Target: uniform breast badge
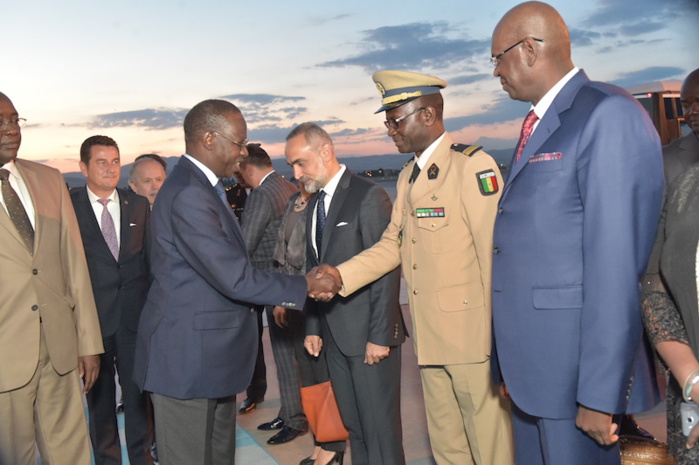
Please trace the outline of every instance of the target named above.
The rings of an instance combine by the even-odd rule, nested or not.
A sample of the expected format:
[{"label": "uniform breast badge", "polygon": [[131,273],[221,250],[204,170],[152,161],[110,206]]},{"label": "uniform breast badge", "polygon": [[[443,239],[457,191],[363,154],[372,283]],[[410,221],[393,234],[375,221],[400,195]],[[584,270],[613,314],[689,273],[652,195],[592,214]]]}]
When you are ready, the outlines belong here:
[{"label": "uniform breast badge", "polygon": [[428,179],[432,180],[437,179],[439,173],[439,169],[437,165],[433,163],[429,168],[428,171]]}]

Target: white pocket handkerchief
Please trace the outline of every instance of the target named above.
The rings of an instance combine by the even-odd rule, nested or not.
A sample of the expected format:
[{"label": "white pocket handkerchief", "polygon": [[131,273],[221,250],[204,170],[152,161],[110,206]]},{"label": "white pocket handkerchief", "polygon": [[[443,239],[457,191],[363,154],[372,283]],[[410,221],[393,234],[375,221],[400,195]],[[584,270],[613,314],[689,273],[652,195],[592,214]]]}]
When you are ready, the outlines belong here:
[{"label": "white pocket handkerchief", "polygon": [[336,227],[340,227],[348,225],[348,223],[346,222],[341,222],[337,224]]}]

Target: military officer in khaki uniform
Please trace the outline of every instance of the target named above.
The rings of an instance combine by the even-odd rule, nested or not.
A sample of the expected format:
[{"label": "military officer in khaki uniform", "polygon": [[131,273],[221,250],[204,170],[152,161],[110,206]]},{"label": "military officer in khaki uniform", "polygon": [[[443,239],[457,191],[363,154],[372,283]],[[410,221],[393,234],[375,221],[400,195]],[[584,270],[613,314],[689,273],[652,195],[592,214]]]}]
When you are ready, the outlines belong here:
[{"label": "military officer in khaki uniform", "polygon": [[401,153],[415,153],[416,157],[406,165],[398,180],[397,197],[393,207],[391,221],[378,243],[337,267],[344,286],[342,295],[349,295],[401,264],[408,287],[413,328],[413,337],[422,379],[432,451],[437,464],[480,464],[505,465],[513,462],[511,424],[509,402],[500,398],[490,376],[491,326],[491,293],[492,232],[503,180],[494,160],[479,147],[454,144],[443,124],[443,100],[439,90],[448,84],[435,77],[404,71],[379,71],[372,77],[382,95],[382,106],[377,112],[385,111],[388,133]]}]

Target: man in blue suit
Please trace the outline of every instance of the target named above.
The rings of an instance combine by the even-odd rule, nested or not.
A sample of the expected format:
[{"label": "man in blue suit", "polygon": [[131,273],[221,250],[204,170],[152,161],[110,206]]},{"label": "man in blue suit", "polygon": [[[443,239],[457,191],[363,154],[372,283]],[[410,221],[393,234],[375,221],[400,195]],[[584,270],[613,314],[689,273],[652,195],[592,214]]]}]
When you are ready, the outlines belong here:
[{"label": "man in blue suit", "polygon": [[152,393],[160,463],[164,465],[228,465],[234,463],[235,443],[235,394],[244,390],[250,381],[257,350],[256,315],[250,311],[251,304],[274,305],[299,310],[303,308],[308,287],[312,294],[330,296],[339,290],[339,283],[261,271],[252,267],[239,224],[225,197],[225,192],[219,178],[232,176],[242,157],[247,155],[246,144],[247,128],[242,113],[230,101],[208,100],[194,106],[184,119],[186,153],[164,183],[155,201],[152,216],[152,274],[154,279],[139,323],[134,378],[141,389]]},{"label": "man in blue suit", "polygon": [[497,25],[492,38],[493,72],[511,98],[532,103],[532,116],[527,117],[500,202],[495,225],[492,293],[494,336],[500,372],[513,402],[516,464],[619,464],[620,458],[613,414],[646,410],[655,404],[656,394],[643,342],[639,298],[639,283],[649,255],[661,209],[663,180],[660,140],[647,114],[631,96],[617,87],[589,80],[571,61],[569,32],[562,18],[550,5],[530,1],[512,8]]}]

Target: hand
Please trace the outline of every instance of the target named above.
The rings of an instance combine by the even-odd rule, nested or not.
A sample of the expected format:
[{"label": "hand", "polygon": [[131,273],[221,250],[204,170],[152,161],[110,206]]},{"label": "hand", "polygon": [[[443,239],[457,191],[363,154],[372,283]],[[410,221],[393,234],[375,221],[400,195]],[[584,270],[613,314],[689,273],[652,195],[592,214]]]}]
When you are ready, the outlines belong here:
[{"label": "hand", "polygon": [[83,381],[84,388],[83,389],[83,394],[87,394],[97,380],[100,366],[100,359],[99,355],[90,355],[88,356],[80,356],[78,364],[79,376]]},{"label": "hand", "polygon": [[364,363],[370,365],[378,364],[381,360],[387,357],[390,353],[390,347],[377,345],[367,341],[366,347]]},{"label": "hand", "polygon": [[288,318],[287,309],[279,306],[275,306],[273,312],[274,322],[281,328],[285,328],[288,324]]},{"label": "hand", "polygon": [[304,342],[304,346],[309,354],[315,357],[318,357],[322,348],[322,340],[320,336],[314,335],[310,335],[305,337]]},{"label": "hand", "polygon": [[333,273],[327,271],[327,269],[316,267],[306,274],[306,278],[308,286],[308,293],[309,297],[326,302],[332,299],[337,292],[341,289],[342,283]]},{"label": "hand", "polygon": [[578,407],[578,413],[576,419],[576,426],[586,433],[593,439],[601,445],[610,445],[616,443],[620,437],[614,433],[618,430],[618,425],[612,422],[612,415],[607,413],[589,409],[581,405]]}]

